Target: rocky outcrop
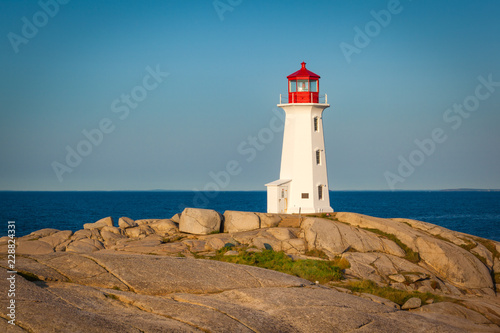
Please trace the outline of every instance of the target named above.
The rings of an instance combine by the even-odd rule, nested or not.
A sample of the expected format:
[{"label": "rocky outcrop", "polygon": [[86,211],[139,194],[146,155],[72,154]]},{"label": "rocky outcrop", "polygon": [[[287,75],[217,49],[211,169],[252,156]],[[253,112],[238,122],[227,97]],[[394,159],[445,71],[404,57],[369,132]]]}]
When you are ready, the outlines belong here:
[{"label": "rocky outcrop", "polygon": [[100,229],[106,226],[113,226],[113,221],[111,217],[107,217],[92,223],[87,223],[83,225],[84,229]]},{"label": "rocky outcrop", "polygon": [[225,211],[224,216],[224,232],[237,232],[253,230],[260,228],[260,220],[258,216],[253,212],[231,211]]},{"label": "rocky outcrop", "polygon": [[213,210],[205,209],[185,208],[181,215],[179,222],[179,230],[184,233],[197,234],[202,235],[220,231],[221,221],[222,221],[221,216],[219,213]]},{"label": "rocky outcrop", "polygon": [[[461,332],[450,325],[352,295],[313,285],[308,281],[280,273],[248,266],[242,266],[214,261],[127,254],[105,251],[88,255],[58,253],[42,256],[32,256],[19,263],[19,269],[28,270],[37,276],[50,275],[54,280],[50,281],[30,282],[19,276],[17,280],[16,315],[20,327],[27,328],[32,332],[65,331],[79,331],[83,329],[87,332],[117,331],[124,332],[182,331],[295,332],[328,331],[347,331],[362,327],[370,332],[419,331]],[[7,280],[1,279],[0,288],[7,288]],[[6,300],[6,293],[0,295],[2,302]],[[2,321],[3,328],[8,328],[6,322]]]},{"label": "rocky outcrop", "polygon": [[139,226],[138,225],[135,221],[127,217],[120,217],[118,223],[119,227],[123,229],[135,227]]},{"label": "rocky outcrop", "polygon": [[[334,213],[327,217],[303,216],[225,211],[224,232],[220,234],[222,216],[215,211],[188,208],[171,219],[144,219],[134,221],[123,216],[116,227],[106,218],[75,232],[44,229],[18,239],[16,269],[39,281],[29,282],[18,276],[19,285],[26,294],[19,298],[19,328],[35,332],[55,331],[79,331],[83,325],[88,332],[107,330],[142,331],[283,331],[292,332],[362,330],[372,332],[394,331],[485,332],[499,332],[500,318],[500,299],[495,293],[494,277],[500,266],[499,243],[460,233],[420,221],[404,219],[383,219],[352,213]],[[416,297],[396,304],[382,297],[364,293],[352,295],[350,291],[334,284],[319,286],[303,279],[264,269],[195,258],[211,258],[224,247],[230,247],[225,256],[238,255],[242,248],[249,254],[266,250],[283,251],[292,259],[343,260],[350,265],[343,271],[347,281],[371,280],[381,287],[390,287],[403,292],[433,293],[429,304]],[[7,237],[0,238],[0,253],[7,253]],[[49,309],[61,317],[48,323]],[[10,327],[0,320],[0,328]],[[445,299],[457,302],[439,302]]]},{"label": "rocky outcrop", "polygon": [[[422,264],[432,269],[435,273],[459,288],[463,288],[480,289],[489,294],[488,290],[493,290],[494,284],[491,277],[491,272],[475,255],[450,241],[446,240],[444,234],[453,239],[458,238],[454,233],[444,228],[430,228],[428,224],[411,222],[420,228],[414,229],[409,221],[400,219],[395,220],[383,219],[352,213],[338,213],[334,216],[341,222],[346,223],[356,227],[368,230],[374,230],[393,235],[413,251],[419,254]],[[423,229],[432,230],[434,235],[440,235],[437,239]],[[461,240],[467,242],[467,237]],[[455,242],[460,243],[456,239]]]},{"label": "rocky outcrop", "polygon": [[316,218],[308,218],[302,223],[301,227],[304,231],[306,240],[308,244],[309,248],[314,248],[322,250],[333,255],[338,255],[350,250],[354,250],[360,252],[380,252],[394,255],[404,257],[405,253],[399,246],[392,241],[387,239],[378,237],[373,233],[347,225],[326,219]]}]

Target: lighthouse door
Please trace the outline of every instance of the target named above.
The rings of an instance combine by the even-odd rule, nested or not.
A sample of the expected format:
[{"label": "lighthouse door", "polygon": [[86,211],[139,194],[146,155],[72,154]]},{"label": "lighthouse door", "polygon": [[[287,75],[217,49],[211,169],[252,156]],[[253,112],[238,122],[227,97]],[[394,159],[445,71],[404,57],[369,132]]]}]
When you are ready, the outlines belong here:
[{"label": "lighthouse door", "polygon": [[288,200],[288,186],[286,185],[281,185],[283,186],[279,186],[278,196],[279,208],[279,213],[285,213],[287,212]]}]

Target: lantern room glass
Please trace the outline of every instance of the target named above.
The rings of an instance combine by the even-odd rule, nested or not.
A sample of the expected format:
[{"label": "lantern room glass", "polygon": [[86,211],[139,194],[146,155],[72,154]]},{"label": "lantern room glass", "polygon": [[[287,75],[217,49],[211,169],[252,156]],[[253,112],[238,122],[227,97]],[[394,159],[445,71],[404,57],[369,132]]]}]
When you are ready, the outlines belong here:
[{"label": "lantern room glass", "polygon": [[313,92],[318,92],[318,81],[316,80],[312,80],[314,81],[310,81],[310,91]]},{"label": "lantern room glass", "polygon": [[289,89],[291,89],[288,91],[292,92],[296,92],[296,88],[297,84],[296,81],[290,81],[290,85]]},{"label": "lantern room glass", "polygon": [[308,80],[297,80],[297,91],[300,92],[308,92],[309,90],[309,84]]}]

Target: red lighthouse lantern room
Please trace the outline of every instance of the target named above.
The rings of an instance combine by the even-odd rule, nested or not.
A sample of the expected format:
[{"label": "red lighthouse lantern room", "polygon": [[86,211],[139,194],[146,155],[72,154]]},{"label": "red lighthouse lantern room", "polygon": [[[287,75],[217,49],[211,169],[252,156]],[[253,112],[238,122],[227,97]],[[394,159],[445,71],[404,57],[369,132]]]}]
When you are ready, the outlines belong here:
[{"label": "red lighthouse lantern room", "polygon": [[287,76],[288,80],[288,103],[318,103],[319,97],[319,80],[320,76],[306,69],[306,63],[302,61],[301,65],[302,65],[301,69],[292,74]]}]

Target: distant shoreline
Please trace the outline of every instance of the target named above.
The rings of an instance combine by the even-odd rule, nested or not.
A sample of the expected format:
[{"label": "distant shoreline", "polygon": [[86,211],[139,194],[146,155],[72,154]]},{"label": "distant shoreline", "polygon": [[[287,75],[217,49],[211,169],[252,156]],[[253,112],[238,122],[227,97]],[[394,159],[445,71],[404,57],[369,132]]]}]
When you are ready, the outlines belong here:
[{"label": "distant shoreline", "polygon": [[[330,192],[500,192],[500,189],[482,189],[462,188],[457,189],[439,189],[429,190],[425,189],[415,190],[330,190]],[[0,190],[0,193],[5,192],[203,192],[214,192],[212,191],[204,191],[182,190],[173,190],[154,189],[150,190]],[[263,190],[237,190],[215,191],[216,192],[267,192],[264,188]]]}]

